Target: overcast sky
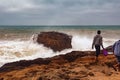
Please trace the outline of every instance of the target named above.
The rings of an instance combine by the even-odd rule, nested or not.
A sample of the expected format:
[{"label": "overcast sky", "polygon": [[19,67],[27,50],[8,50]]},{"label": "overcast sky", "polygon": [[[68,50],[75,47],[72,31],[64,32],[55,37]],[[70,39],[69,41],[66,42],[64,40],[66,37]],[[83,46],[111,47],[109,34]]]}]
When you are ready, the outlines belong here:
[{"label": "overcast sky", "polygon": [[120,0],[0,0],[0,25],[120,25]]}]

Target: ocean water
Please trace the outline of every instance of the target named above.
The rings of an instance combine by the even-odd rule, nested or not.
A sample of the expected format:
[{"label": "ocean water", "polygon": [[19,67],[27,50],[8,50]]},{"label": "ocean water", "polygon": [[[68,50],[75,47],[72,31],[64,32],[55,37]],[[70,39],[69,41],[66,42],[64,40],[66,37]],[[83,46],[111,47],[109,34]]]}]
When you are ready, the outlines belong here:
[{"label": "ocean water", "polygon": [[[92,42],[93,38],[96,34],[97,29],[102,31],[103,40],[103,43],[104,47],[110,46],[111,45],[116,41],[120,39],[120,27],[119,25],[113,26],[115,25],[101,26],[96,25],[92,26],[91,25],[85,26],[80,26],[68,25],[64,26],[60,25],[62,26],[0,26],[0,66],[1,66],[6,63],[15,61],[24,60],[29,60],[37,58],[42,58],[51,57],[56,55],[63,54],[70,52],[74,50],[83,51],[89,50],[90,51],[92,50],[91,47]],[[45,31],[55,31],[65,33],[72,36],[72,43],[71,41],[72,48],[70,49],[66,49],[60,52],[55,52],[51,49],[44,46],[42,45],[44,44],[38,44],[32,40],[33,35],[37,33],[43,32],[47,32]]]}]

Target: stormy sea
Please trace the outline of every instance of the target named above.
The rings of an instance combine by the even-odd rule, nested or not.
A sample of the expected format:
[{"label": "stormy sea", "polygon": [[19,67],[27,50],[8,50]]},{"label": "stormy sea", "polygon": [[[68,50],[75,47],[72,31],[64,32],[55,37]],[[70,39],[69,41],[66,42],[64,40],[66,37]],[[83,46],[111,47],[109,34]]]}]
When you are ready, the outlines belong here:
[{"label": "stormy sea", "polygon": [[[79,26],[75,25],[65,25],[51,26],[53,25],[45,26],[25,26],[21,25],[17,26],[11,26],[3,25],[5,26],[0,26],[0,66],[1,66],[6,63],[15,61],[24,60],[31,60],[37,58],[42,58],[51,57],[56,55],[63,54],[70,52],[73,50],[82,51],[92,51],[91,45],[92,45],[93,38],[96,34],[97,29],[98,30],[101,30],[103,38],[103,43],[104,47],[107,47],[114,44],[114,42],[120,39],[120,26],[118,25],[90,25],[84,26],[84,25]],[[40,33],[41,32],[47,32],[49,31],[54,31],[64,33],[72,36],[72,43],[71,41],[72,48],[63,50],[59,52],[55,52],[51,49],[46,47],[42,44],[38,44],[37,42],[33,41],[33,36]]]}]

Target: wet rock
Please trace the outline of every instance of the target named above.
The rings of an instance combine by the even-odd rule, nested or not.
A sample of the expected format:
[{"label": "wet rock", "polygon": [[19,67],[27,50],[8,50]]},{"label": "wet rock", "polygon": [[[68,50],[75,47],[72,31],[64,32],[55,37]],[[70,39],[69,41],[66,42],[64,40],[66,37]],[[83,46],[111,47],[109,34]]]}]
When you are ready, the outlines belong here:
[{"label": "wet rock", "polygon": [[54,50],[52,51],[62,51],[63,49],[72,48],[71,43],[71,36],[68,35],[63,33],[55,32],[40,32],[42,33],[38,34],[37,42],[41,44],[44,44],[44,46],[49,47],[52,49]]},{"label": "wet rock", "polygon": [[107,47],[106,48],[107,51],[112,52],[113,50],[113,46],[112,45]]},{"label": "wet rock", "polygon": [[[33,60],[23,60],[15,62],[9,63],[8,63],[4,65],[0,68],[0,72],[5,72],[14,70],[18,70],[23,69],[29,66],[36,65],[34,64],[41,65],[47,65],[51,63],[52,64],[57,65],[55,64],[61,65],[68,62],[72,62],[79,58],[81,58],[88,55],[94,55],[94,53],[93,52],[81,51],[73,51],[64,55],[55,56],[51,58],[40,58]],[[76,64],[73,64],[73,68],[75,65]]]},{"label": "wet rock", "polygon": [[41,58],[37,58],[39,59],[31,60],[23,60],[15,62],[9,63],[8,63],[4,65],[0,68],[0,72],[5,72],[14,70],[18,70],[23,69],[27,67],[35,64],[41,65],[45,64],[43,65],[46,65],[50,63],[50,60],[46,58],[47,59]]},{"label": "wet rock", "polygon": [[90,53],[86,51],[73,51],[63,56],[63,58],[70,62],[71,62],[77,59],[78,58],[84,57],[85,56],[89,56],[87,55],[91,56],[92,55],[93,57],[94,53],[95,52],[90,52]]}]

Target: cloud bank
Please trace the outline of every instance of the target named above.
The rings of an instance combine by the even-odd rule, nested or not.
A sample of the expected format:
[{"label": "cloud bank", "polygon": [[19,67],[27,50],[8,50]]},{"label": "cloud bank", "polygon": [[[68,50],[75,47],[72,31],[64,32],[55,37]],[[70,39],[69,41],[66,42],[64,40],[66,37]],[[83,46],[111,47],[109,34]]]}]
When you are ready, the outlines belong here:
[{"label": "cloud bank", "polygon": [[120,0],[0,0],[0,25],[120,25]]}]

